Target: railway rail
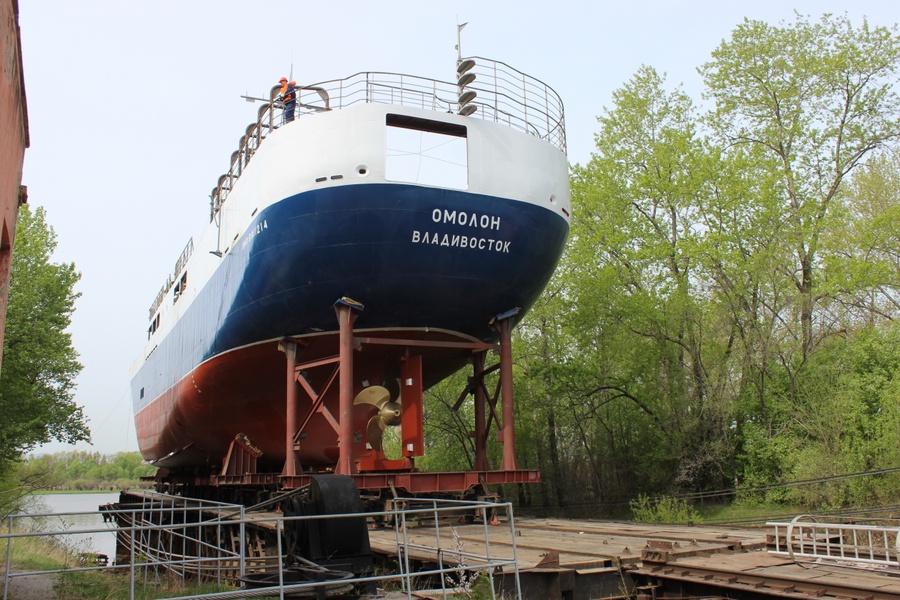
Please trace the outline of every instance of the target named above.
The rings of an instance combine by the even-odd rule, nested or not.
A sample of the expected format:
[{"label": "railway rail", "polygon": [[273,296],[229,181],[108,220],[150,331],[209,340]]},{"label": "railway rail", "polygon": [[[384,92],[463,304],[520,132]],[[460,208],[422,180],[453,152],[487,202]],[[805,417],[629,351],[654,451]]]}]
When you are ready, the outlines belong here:
[{"label": "railway rail", "polygon": [[[790,535],[785,535],[790,522],[770,523],[766,527],[686,526],[624,522],[517,518],[512,533],[505,528],[491,529],[487,540],[496,553],[515,546],[518,565],[517,575],[523,598],[652,600],[684,598],[729,598],[745,600],[781,599],[900,600],[900,567],[895,559],[896,527],[873,524],[851,526],[833,523],[794,522]],[[455,534],[466,548],[478,553],[484,550],[476,535],[478,525],[456,525]],[[388,554],[392,551],[390,537],[378,531],[371,531],[370,542],[374,552]],[[893,562],[874,565],[868,560],[856,561],[849,558],[855,553],[865,557],[882,555]],[[430,535],[426,528],[409,530],[410,541]],[[434,558],[423,551],[412,556],[424,567]],[[503,574],[494,576],[503,590]],[[786,549],[794,548],[794,558]]]}]

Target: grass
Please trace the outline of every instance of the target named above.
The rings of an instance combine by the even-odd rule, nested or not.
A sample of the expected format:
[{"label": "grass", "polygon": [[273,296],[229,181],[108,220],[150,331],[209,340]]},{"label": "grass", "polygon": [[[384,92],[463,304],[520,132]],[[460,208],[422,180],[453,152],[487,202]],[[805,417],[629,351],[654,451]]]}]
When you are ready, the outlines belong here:
[{"label": "grass", "polygon": [[[65,549],[46,538],[30,537],[12,538],[11,549],[11,562],[24,570],[43,571],[64,568],[69,557]],[[0,544],[0,560],[5,565],[8,547],[7,540],[3,540]]]},{"label": "grass", "polygon": [[[90,571],[67,571],[55,574],[54,596],[47,600],[110,600],[130,597],[130,574],[127,568],[115,569],[104,568]],[[11,544],[11,557],[12,571],[52,571],[80,567],[78,553],[68,549],[54,539],[47,537],[14,537]],[[141,568],[136,575],[135,598],[142,600],[169,598],[176,596],[205,594],[233,589],[229,587],[208,583],[198,583],[184,580],[166,573],[149,573]],[[6,565],[7,540],[0,540],[0,565]]]},{"label": "grass", "polygon": [[[54,589],[56,596],[55,600],[116,600],[129,597],[130,587],[130,577],[127,571],[112,572],[102,571],[92,571],[88,572],[69,572],[60,574],[58,582]],[[184,581],[177,577],[165,574],[158,577],[153,575],[146,579],[142,576],[136,579],[134,598],[141,600],[150,600],[189,595],[198,595],[231,590],[235,588],[206,583]]]},{"label": "grass", "polygon": [[787,521],[799,514],[806,514],[811,511],[807,508],[779,503],[744,502],[722,503],[689,503],[668,497],[664,497],[651,500],[644,497],[632,502],[629,512],[609,518],[643,522],[676,523],[702,525],[730,525],[751,527],[764,526],[767,521]]},{"label": "grass", "polygon": [[[119,492],[122,490],[116,489],[100,489],[78,490],[48,490],[36,490],[30,494],[35,496],[48,495],[96,494],[110,494]],[[136,488],[139,486],[133,486]]]},{"label": "grass", "polygon": [[701,524],[732,524],[746,526],[764,525],[766,521],[775,520],[779,521],[788,520],[799,514],[807,513],[809,509],[781,504],[731,503],[727,504],[695,504],[694,509],[701,515]]}]

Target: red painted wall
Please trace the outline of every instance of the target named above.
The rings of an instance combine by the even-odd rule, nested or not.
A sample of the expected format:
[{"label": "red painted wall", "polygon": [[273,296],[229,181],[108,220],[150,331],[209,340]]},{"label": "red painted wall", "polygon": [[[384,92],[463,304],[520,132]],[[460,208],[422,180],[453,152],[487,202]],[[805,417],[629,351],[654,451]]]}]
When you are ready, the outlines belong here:
[{"label": "red painted wall", "polygon": [[24,154],[29,144],[28,124],[18,21],[18,0],[0,0],[0,368],[2,368],[2,344],[5,331],[11,259],[19,204],[27,199],[26,189],[21,185]]}]

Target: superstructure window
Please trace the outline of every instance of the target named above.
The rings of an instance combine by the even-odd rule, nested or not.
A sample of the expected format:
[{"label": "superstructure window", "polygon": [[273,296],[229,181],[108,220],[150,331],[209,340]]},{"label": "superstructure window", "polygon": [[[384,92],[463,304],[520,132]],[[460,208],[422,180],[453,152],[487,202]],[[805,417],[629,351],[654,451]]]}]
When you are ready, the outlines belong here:
[{"label": "superstructure window", "polygon": [[465,126],[403,115],[387,114],[386,119],[386,180],[413,183],[458,189],[468,189],[467,130]]},{"label": "superstructure window", "polygon": [[157,313],[152,321],[150,326],[148,330],[148,341],[152,335],[152,334],[156,332],[159,326],[160,319],[160,315],[161,314]]},{"label": "superstructure window", "polygon": [[178,301],[181,295],[185,291],[186,287],[187,279],[187,272],[185,272],[179,280],[174,287],[174,294],[173,303]]}]

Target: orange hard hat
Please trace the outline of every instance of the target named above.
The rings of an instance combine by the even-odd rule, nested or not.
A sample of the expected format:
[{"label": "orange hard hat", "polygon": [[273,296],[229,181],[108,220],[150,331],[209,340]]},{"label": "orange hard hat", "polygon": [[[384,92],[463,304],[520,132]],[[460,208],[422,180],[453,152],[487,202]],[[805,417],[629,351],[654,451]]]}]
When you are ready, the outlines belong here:
[{"label": "orange hard hat", "polygon": [[279,81],[280,82],[286,82],[288,81],[286,77],[282,77]]}]

